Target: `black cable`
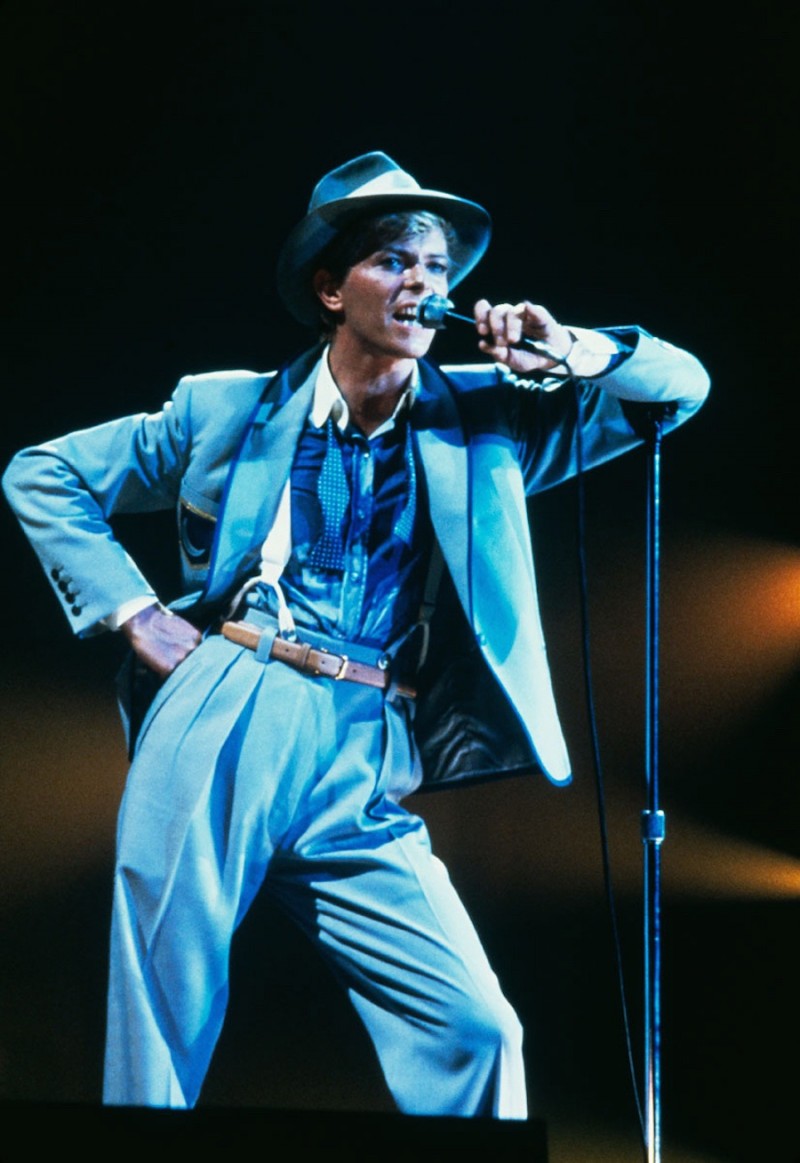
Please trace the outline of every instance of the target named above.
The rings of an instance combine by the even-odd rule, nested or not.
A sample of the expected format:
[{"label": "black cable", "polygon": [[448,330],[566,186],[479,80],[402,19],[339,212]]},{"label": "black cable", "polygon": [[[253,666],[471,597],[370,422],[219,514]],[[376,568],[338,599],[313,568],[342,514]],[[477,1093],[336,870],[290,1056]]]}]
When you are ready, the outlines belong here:
[{"label": "black cable", "polygon": [[[635,1068],[614,891],[610,865],[604,784],[593,695],[589,622],[587,571],[585,545],[585,504],[582,417],[580,379],[572,373],[569,363],[571,351],[561,357],[544,345],[523,339],[511,346],[543,355],[566,369],[561,388],[565,391],[568,383],[573,385],[576,407],[576,475],[578,506],[578,555],[583,649],[587,712],[590,730],[596,785],[604,882],[609,912],[625,1039],[633,1094],[643,1141],[646,1150],[646,1130],[640,1091]],[[442,296],[430,295],[418,306],[417,317],[423,326],[442,329],[446,316],[474,326],[474,320],[455,312],[451,301]]]},{"label": "black cable", "polygon": [[578,559],[583,660],[587,711],[595,776],[604,884],[610,920],[624,1031],[631,1082],[643,1143],[646,1137],[642,1103],[634,1059],[615,898],[610,864],[605,791],[594,702],[591,662],[591,647],[586,552],[586,517],[581,392],[579,379],[570,377],[574,389],[576,408],[576,424]]}]

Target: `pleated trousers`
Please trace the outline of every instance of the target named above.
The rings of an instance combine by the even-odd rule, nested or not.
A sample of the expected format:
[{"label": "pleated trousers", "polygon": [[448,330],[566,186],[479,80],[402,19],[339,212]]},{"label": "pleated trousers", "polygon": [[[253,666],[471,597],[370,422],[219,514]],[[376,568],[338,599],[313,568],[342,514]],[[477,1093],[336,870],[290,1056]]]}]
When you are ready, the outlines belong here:
[{"label": "pleated trousers", "polygon": [[269,892],[312,939],[341,982],[372,1039],[386,1082],[399,1110],[411,1114],[526,1117],[521,1025],[503,994],[471,922],[440,861],[432,854],[425,824],[397,802],[417,787],[420,771],[410,732],[410,704],[357,684],[303,676],[278,661],[261,662],[247,649],[212,635],[181,664],[161,689],[142,728],[119,814],[111,942],[104,1094],[106,1104],[189,1108],[197,1102],[226,1013],[231,937],[258,891]]}]

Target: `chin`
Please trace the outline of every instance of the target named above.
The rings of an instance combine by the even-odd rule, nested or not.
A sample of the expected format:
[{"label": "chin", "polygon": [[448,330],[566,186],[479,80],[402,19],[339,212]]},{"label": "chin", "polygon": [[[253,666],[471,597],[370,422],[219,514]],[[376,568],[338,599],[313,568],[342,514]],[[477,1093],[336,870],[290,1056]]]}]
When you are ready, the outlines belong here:
[{"label": "chin", "polygon": [[395,350],[406,358],[423,358],[431,348],[434,336],[429,330],[420,328],[418,332],[411,332],[397,343]]}]

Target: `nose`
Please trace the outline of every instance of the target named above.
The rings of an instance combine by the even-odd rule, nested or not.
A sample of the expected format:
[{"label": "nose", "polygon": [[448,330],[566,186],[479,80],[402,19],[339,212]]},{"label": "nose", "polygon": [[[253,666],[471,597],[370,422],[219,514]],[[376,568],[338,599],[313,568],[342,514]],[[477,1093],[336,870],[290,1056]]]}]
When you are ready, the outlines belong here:
[{"label": "nose", "polygon": [[419,261],[405,269],[404,282],[409,287],[424,285],[426,281],[426,269],[424,264]]}]

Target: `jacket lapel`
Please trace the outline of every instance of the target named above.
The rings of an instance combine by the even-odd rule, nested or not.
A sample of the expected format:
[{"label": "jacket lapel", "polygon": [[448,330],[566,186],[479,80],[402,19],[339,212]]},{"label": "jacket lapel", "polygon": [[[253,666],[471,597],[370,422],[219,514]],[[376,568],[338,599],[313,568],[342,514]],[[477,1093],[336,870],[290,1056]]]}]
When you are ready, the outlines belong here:
[{"label": "jacket lapel", "polygon": [[259,559],[264,538],[272,525],[284,484],[288,478],[297,444],[312,403],[316,368],[320,354],[319,349],[314,349],[278,373],[267,386],[263,397],[247,424],[241,445],[229,473],[218,522],[204,601],[213,602],[227,595],[236,584],[252,573]]},{"label": "jacket lapel", "polygon": [[470,471],[468,450],[454,395],[443,375],[432,365],[420,363],[420,391],[411,415],[428,488],[430,513],[436,536],[468,617],[472,622],[472,599],[469,568],[470,556],[469,521]]},{"label": "jacket lapel", "polygon": [[[212,603],[228,595],[233,588],[253,572],[259,559],[264,538],[271,527],[284,484],[288,478],[298,440],[313,402],[314,374],[321,352],[316,348],[275,375],[246,426],[241,446],[230,470],[222,502],[203,603]],[[453,393],[444,377],[434,366],[420,363],[420,391],[411,416],[429,492],[431,518],[441,549],[469,617],[472,612],[469,560],[469,458],[464,434]]]}]

